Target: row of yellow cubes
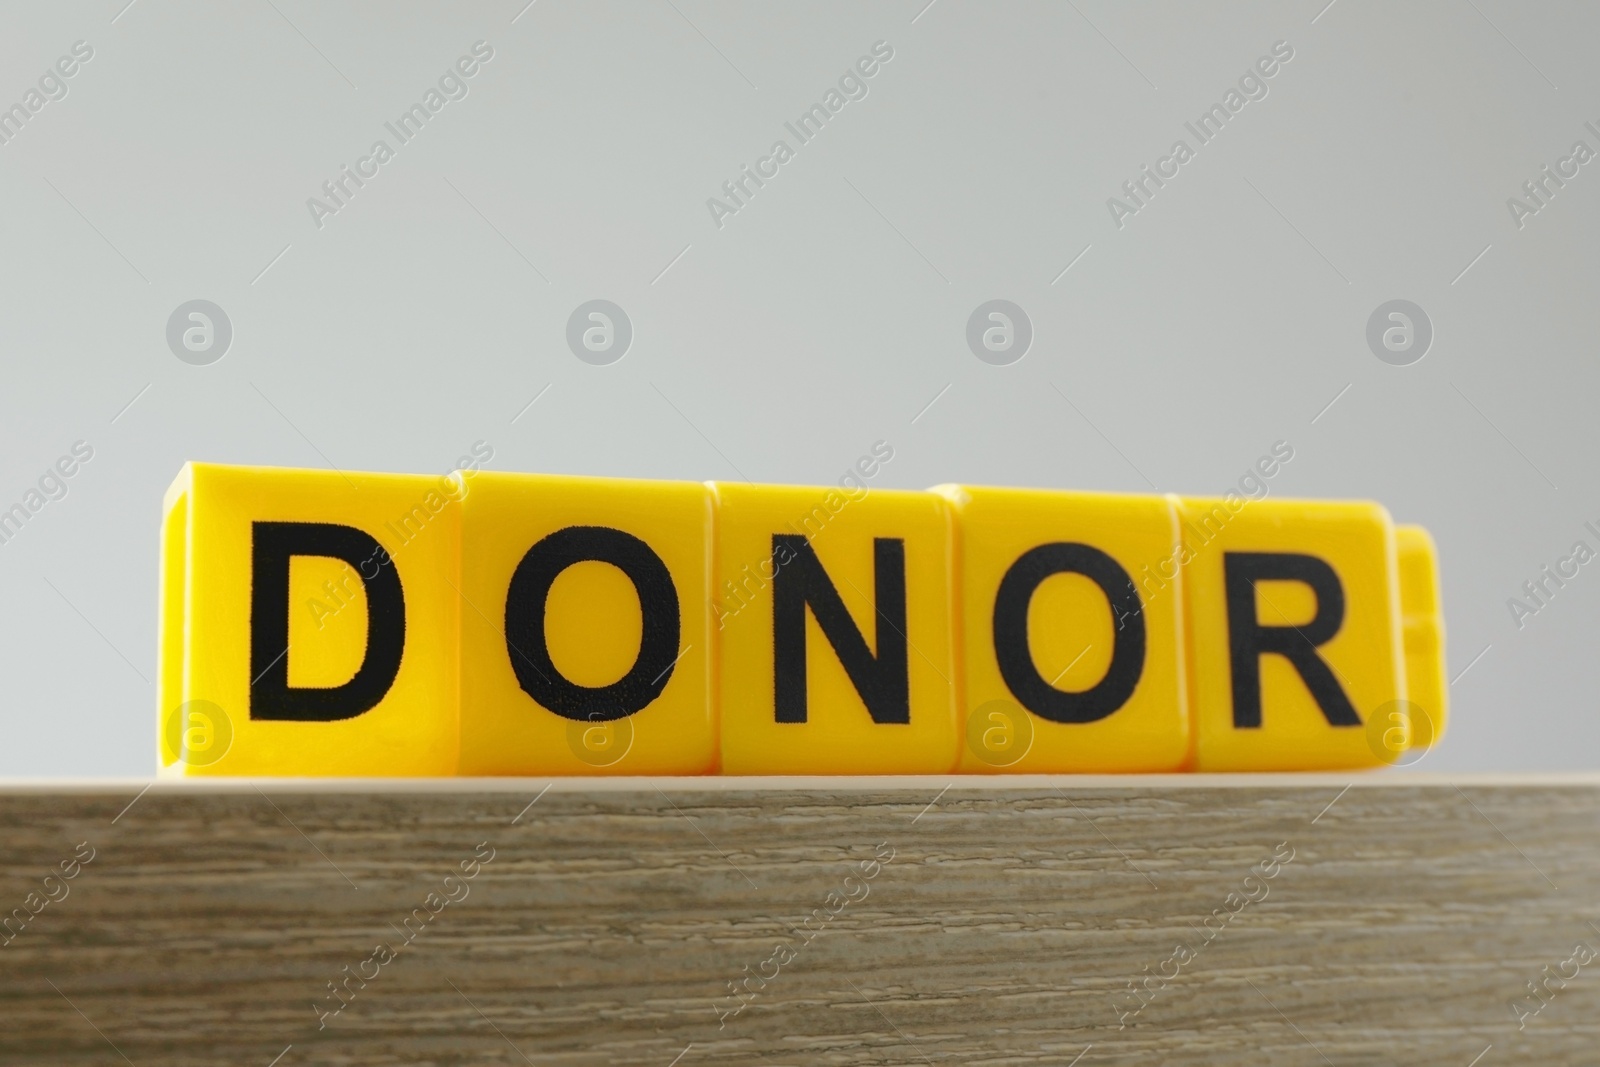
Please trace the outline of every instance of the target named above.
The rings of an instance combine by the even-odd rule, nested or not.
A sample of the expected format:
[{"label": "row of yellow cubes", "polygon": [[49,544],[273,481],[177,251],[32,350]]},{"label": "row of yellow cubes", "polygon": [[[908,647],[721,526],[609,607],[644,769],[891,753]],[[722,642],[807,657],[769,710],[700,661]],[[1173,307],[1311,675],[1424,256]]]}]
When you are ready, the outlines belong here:
[{"label": "row of yellow cubes", "polygon": [[164,520],[159,704],[161,765],[167,774],[366,775],[808,774],[1297,770],[1381,765],[1436,739],[1444,725],[1446,691],[1433,543],[1420,527],[1396,527],[1377,503],[1135,495],[951,486],[920,492],[869,489],[857,478],[837,489],[589,478],[463,470],[439,477],[188,464],[167,494]]}]

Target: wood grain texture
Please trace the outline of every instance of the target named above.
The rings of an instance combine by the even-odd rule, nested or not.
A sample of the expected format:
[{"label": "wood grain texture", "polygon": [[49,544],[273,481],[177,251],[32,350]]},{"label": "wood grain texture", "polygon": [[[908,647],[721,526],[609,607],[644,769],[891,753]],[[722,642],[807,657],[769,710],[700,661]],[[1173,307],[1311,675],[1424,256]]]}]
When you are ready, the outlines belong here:
[{"label": "wood grain texture", "polygon": [[[542,782],[161,784],[133,801],[143,784],[9,786],[0,792],[0,909],[20,908],[50,870],[87,840],[96,856],[0,950],[0,1064],[280,1064],[503,1064],[689,1066],[704,1064],[1405,1064],[1595,1063],[1600,1032],[1600,959],[1547,984],[1541,1011],[1519,1022],[1509,1004],[1544,974],[1568,973],[1576,943],[1600,944],[1600,778],[1432,780],[1376,774],[1354,784],[1336,777],[627,780]],[[403,924],[475,849],[494,851],[488,863],[405,944]],[[1246,877],[1286,842],[1295,857],[1248,892],[1262,899],[1238,907]],[[1134,1016],[1130,981],[1177,970]],[[328,983],[376,970],[336,1016]],[[730,1016],[729,983],[772,971]],[[380,942],[399,952],[390,962],[365,964]]]}]

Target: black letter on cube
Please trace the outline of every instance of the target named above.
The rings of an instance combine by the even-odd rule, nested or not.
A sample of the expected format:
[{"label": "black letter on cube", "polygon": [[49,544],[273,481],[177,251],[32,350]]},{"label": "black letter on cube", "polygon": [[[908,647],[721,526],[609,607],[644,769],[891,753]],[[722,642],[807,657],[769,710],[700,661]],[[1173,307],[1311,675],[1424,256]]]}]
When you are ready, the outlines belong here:
[{"label": "black letter on cube", "polygon": [[[563,718],[581,722],[613,721],[631,715],[653,702],[667,686],[679,655],[680,605],[674,582],[665,562],[641,539],[617,529],[595,526],[569,526],[549,535],[532,546],[519,563],[510,582],[505,609],[505,635],[512,666],[521,688],[540,705]],[[603,687],[580,686],[561,675],[551,659],[545,635],[546,599],[555,580],[567,567],[590,559],[615,565],[632,581],[639,599],[643,623],[639,652],[630,670],[620,680]]]},{"label": "black letter on cube", "polygon": [[[405,643],[405,609],[402,585],[395,566],[382,546],[366,532],[340,523],[256,522],[252,523],[251,650],[250,717],[255,720],[332,722],[354,718],[376,706],[391,688],[399,670]],[[363,583],[368,609],[366,650],[360,667],[349,681],[336,687],[290,687],[288,683],[289,575],[291,556],[313,556],[339,559],[356,571]],[[370,578],[362,564],[382,559]]]},{"label": "black letter on cube", "polygon": [[[1346,604],[1340,578],[1326,561],[1310,555],[1294,553],[1225,552],[1224,557],[1226,606],[1228,618],[1234,723],[1235,728],[1260,728],[1262,713],[1259,657],[1267,652],[1285,656],[1300,675],[1330,726],[1359,726],[1363,725],[1330,667],[1315,650],[1336,635],[1342,625]],[[1304,626],[1261,626],[1256,615],[1255,582],[1266,580],[1289,580],[1302,582],[1312,589],[1317,605],[1315,617]]]},{"label": "black letter on cube", "polygon": [[[1082,543],[1054,543],[1034,547],[1017,559],[1001,581],[993,610],[993,644],[1001,675],[1013,695],[1027,710],[1049,721],[1066,724],[1096,722],[1121,709],[1137,687],[1146,658],[1146,628],[1139,594],[1128,572],[1104,551]],[[1105,595],[1116,623],[1111,661],[1104,677],[1094,686],[1078,693],[1057,689],[1040,674],[1030,652],[1028,614],[1033,593],[1048,578],[1059,573],[1076,573],[1093,580]]]},{"label": "black letter on cube", "polygon": [[773,558],[786,560],[774,574],[773,613],[775,722],[802,723],[807,722],[806,607],[810,608],[875,724],[910,723],[904,545],[902,539],[874,538],[877,655],[872,654],[808,540],[804,536],[773,534]]}]

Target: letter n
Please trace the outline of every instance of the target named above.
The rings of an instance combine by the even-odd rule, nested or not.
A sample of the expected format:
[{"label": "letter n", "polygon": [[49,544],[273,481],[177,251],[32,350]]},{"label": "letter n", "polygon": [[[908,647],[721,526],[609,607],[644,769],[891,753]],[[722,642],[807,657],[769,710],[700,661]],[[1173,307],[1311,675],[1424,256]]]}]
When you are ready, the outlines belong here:
[{"label": "letter n", "polygon": [[897,538],[874,538],[876,641],[876,655],[870,650],[809,542],[801,535],[773,534],[773,555],[791,557],[774,575],[773,621],[775,722],[802,723],[807,721],[807,657],[806,610],[808,606],[875,724],[910,723],[906,590],[904,542]]}]

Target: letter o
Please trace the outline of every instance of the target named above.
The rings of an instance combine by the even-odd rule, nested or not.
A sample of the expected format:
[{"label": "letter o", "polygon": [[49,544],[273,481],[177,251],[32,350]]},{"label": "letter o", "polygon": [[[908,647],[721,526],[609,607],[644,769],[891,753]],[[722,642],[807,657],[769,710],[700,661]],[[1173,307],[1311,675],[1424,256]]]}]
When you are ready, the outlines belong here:
[{"label": "letter o", "polygon": [[[1130,698],[1140,679],[1146,655],[1146,629],[1139,593],[1127,571],[1106,553],[1083,543],[1051,543],[1028,550],[1012,565],[1000,583],[993,612],[993,644],[1001,675],[1014,697],[1032,713],[1056,723],[1090,723],[1113,714]],[[1028,633],[1028,612],[1033,595],[1044,580],[1058,573],[1078,573],[1094,581],[1106,596],[1113,616],[1123,622],[1115,632],[1111,663],[1104,677],[1090,689],[1078,693],[1057,689],[1040,674],[1032,658]]]},{"label": "letter o", "polygon": [[[508,655],[521,688],[541,706],[564,718],[580,722],[611,721],[629,716],[654,702],[669,681],[678,655],[680,628],[679,600],[673,579],[664,562],[643,540],[617,529],[594,526],[570,526],[549,535],[532,546],[519,563],[509,584],[505,609],[505,633]],[[609,563],[623,572],[632,582],[640,602],[643,623],[639,651],[633,666],[620,680],[602,687],[580,686],[561,675],[551,659],[545,636],[547,597],[556,578],[571,565],[591,560]]]}]

